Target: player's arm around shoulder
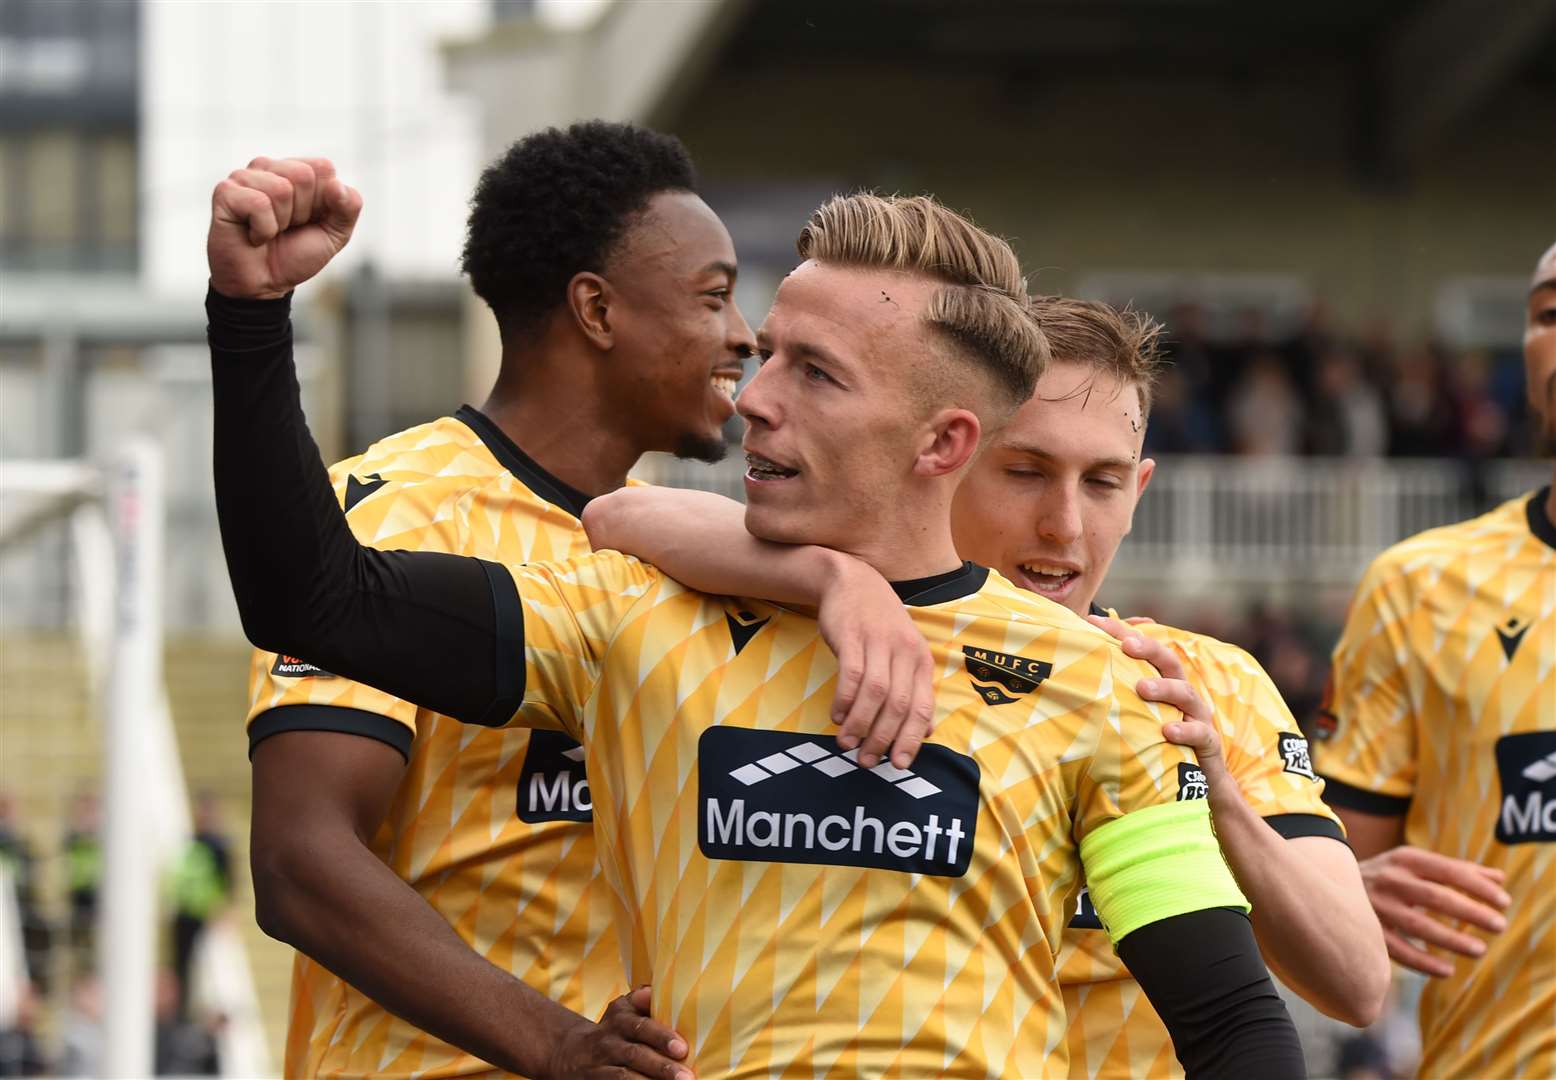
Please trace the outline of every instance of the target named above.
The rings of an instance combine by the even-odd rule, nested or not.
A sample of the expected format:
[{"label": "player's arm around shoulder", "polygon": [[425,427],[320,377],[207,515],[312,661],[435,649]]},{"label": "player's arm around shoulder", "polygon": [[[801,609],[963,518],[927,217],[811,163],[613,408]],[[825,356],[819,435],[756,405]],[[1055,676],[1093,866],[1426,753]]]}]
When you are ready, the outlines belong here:
[{"label": "player's arm around shoulder", "polygon": [[[1123,637],[1125,651],[1152,664],[1159,676],[1142,680],[1136,688],[1143,697],[1180,707],[1185,719],[1164,726],[1165,737],[1194,748],[1208,787],[1209,803],[1222,853],[1252,906],[1253,927],[1266,962],[1298,993],[1325,1014],[1360,1027],[1372,1023],[1381,1010],[1391,976],[1381,928],[1368,903],[1356,860],[1318,798],[1318,785],[1305,756],[1305,743],[1269,678],[1241,649],[1218,665],[1193,648],[1180,652],[1156,635],[1142,635],[1111,621],[1103,627]],[[1288,839],[1267,818],[1297,823]],[[1227,735],[1243,744],[1235,760],[1226,751]],[[1292,780],[1283,796],[1275,788],[1285,780]],[[1286,777],[1293,767],[1305,775]]]},{"label": "player's arm around shoulder", "polygon": [[1178,1057],[1190,1077],[1302,1077],[1307,1075],[1299,1038],[1262,961],[1247,915],[1248,905],[1222,857],[1211,827],[1201,771],[1189,752],[1162,740],[1162,721],[1178,714],[1144,699],[1131,687],[1146,667],[1120,654],[1112,665],[1111,695],[1100,704],[1111,712],[1076,798],[1080,851],[1089,892],[1111,942],[1169,1031]]}]

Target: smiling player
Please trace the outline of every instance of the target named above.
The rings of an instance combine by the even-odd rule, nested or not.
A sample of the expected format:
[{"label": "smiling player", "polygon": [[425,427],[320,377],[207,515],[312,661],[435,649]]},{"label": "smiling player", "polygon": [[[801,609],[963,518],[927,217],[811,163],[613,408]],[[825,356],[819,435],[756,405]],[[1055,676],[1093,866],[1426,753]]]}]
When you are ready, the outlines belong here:
[{"label": "smiling player", "polygon": [[[1160,739],[1161,714],[1130,689],[1145,669],[1097,629],[956,556],[949,514],[957,480],[982,439],[1029,395],[1044,353],[1010,249],[929,200],[852,196],[827,203],[801,235],[802,266],[786,279],[763,330],[764,366],[741,398],[754,452],[781,469],[751,478],[752,526],[781,539],[818,540],[858,553],[895,585],[937,651],[936,736],[907,771],[836,751],[828,713],[835,666],[812,619],[762,602],[700,594],[614,551],[558,564],[511,568],[426,553],[372,551],[350,537],[310,443],[292,380],[286,302],[229,298],[262,295],[244,274],[212,272],[219,513],[245,627],[261,641],[299,641],[323,663],[477,724],[550,723],[585,741],[595,798],[595,825],[635,977],[653,980],[654,1014],[688,1036],[695,1066],[716,1075],[766,1076],[789,1069],[852,1075],[1036,1076],[1065,1069],[1065,1042],[1052,956],[1083,861],[1098,911],[1197,1075],[1303,1076],[1296,1034],[1268,978],[1189,774],[1191,757]],[[252,266],[264,260],[268,237],[224,236],[222,256]],[[287,285],[315,274],[327,256],[288,263]]]}]

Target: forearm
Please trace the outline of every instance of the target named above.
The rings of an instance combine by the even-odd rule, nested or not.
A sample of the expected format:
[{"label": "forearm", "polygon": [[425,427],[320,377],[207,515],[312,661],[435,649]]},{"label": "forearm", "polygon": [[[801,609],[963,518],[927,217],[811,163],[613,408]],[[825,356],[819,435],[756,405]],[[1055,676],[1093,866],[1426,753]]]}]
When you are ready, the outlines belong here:
[{"label": "forearm", "polygon": [[481,562],[432,553],[380,552],[361,546],[349,530],[303,415],[293,361],[288,301],[232,301],[212,293],[208,298],[215,429],[214,462],[217,509],[225,553],[245,632],[257,646],[301,656],[321,667],[462,720],[503,723],[514,711],[498,692],[499,649],[492,582]]},{"label": "forearm", "polygon": [[353,837],[331,845],[327,858],[315,849],[266,858],[256,847],[254,872],[260,922],[266,932],[292,945],[407,1022],[498,1067],[527,1076],[543,1076],[551,1050],[567,1029],[590,1022],[548,999],[476,954],[421,897]]},{"label": "forearm", "polygon": [[1216,833],[1231,870],[1252,906],[1252,925],[1266,962],[1293,990],[1326,1015],[1362,1027],[1374,1020],[1388,985],[1389,970],[1380,926],[1367,900],[1354,857],[1341,841],[1319,836],[1287,840],[1237,796],[1212,802]]},{"label": "forearm", "polygon": [[1296,1080],[1307,1076],[1301,1044],[1289,1015],[1263,965],[1247,919],[1239,911],[1212,909],[1166,918],[1128,934],[1118,944],[1118,952],[1169,1030],[1176,1054],[1190,1080],[1258,1077],[1262,1080]]},{"label": "forearm", "polygon": [[829,587],[858,560],[830,549],[808,545],[790,545],[760,540],[745,530],[743,505],[711,492],[655,487],[624,488],[591,501],[582,520],[593,548],[608,548],[635,555],[697,591],[721,595],[755,597],[780,603],[817,606]]}]

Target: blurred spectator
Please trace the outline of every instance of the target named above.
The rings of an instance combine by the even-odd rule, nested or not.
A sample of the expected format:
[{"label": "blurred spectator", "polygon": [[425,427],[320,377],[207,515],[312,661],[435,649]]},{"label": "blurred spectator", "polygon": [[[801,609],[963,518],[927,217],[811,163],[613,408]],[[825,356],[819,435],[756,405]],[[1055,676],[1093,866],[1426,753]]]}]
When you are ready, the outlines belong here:
[{"label": "blurred spectator", "polygon": [[71,947],[75,955],[76,971],[91,971],[94,962],[93,951],[96,929],[98,892],[103,870],[103,855],[100,832],[100,800],[95,793],[79,792],[72,800],[69,817],[69,829],[63,843],[70,911],[69,924]]},{"label": "blurred spectator", "polygon": [[[231,845],[222,825],[218,801],[211,792],[201,792],[196,799],[194,836],[174,868],[172,887],[174,913],[172,929],[176,985],[187,989],[191,984],[192,960],[206,926],[227,907],[233,892]],[[181,994],[180,1015],[187,1015],[187,994]]]},{"label": "blurred spectator", "polygon": [[1457,449],[1456,425],[1452,407],[1447,395],[1439,358],[1432,348],[1423,346],[1400,355],[1395,362],[1389,392],[1389,406],[1392,434],[1390,444],[1390,455],[1412,457],[1452,455]]},{"label": "blurred spectator", "polygon": [[1462,455],[1472,460],[1485,460],[1503,452],[1509,432],[1508,418],[1503,408],[1492,394],[1492,359],[1483,352],[1473,352],[1462,356],[1452,368],[1449,381],[1452,404],[1457,418],[1458,440]]},{"label": "blurred spectator", "polygon": [[1389,436],[1387,416],[1381,396],[1366,380],[1360,363],[1354,354],[1342,348],[1332,348],[1318,359],[1311,414],[1307,435],[1307,448],[1310,453],[1322,456],[1365,458],[1379,457],[1387,452]]},{"label": "blurred spectator", "polygon": [[1312,304],[1294,335],[1276,344],[1266,311],[1254,307],[1237,312],[1237,326],[1220,338],[1211,333],[1212,321],[1203,307],[1186,302],[1172,308],[1168,317],[1165,351],[1171,363],[1160,382],[1145,445],[1150,453],[1306,454],[1351,457],[1451,457],[1474,462],[1535,451],[1524,403],[1521,359],[1513,348],[1494,355],[1477,352],[1459,354],[1435,342],[1400,350],[1389,322],[1374,317],[1352,335],[1336,326],[1323,303]]},{"label": "blurred spectator", "polygon": [[1227,405],[1228,424],[1234,449],[1239,453],[1253,456],[1292,455],[1301,451],[1304,415],[1302,403],[1278,355],[1272,352],[1262,352],[1254,355],[1234,387]]},{"label": "blurred spectator", "polygon": [[214,1032],[204,1025],[187,1019],[182,1002],[186,998],[177,976],[172,971],[162,970],[157,975],[155,1006],[154,1068],[157,1076],[214,1076],[220,1073]]},{"label": "blurred spectator", "polygon": [[8,792],[0,792],[0,862],[5,865],[13,884],[17,911],[20,921],[27,972],[30,979],[41,990],[47,991],[48,953],[51,936],[50,927],[39,906],[37,896],[37,864],[31,845],[21,830],[14,799]]},{"label": "blurred spectator", "polygon": [[1145,441],[1146,453],[1212,453],[1220,450],[1221,442],[1214,412],[1205,400],[1191,391],[1187,381],[1177,368],[1168,368],[1162,375],[1156,387]]},{"label": "blurred spectator", "polygon": [[61,1029],[61,1057],[58,1070],[65,1076],[99,1076],[99,1066],[103,1052],[102,995],[101,985],[95,974],[87,973],[78,977],[72,986]]},{"label": "blurred spectator", "polygon": [[40,1008],[36,990],[29,984],[23,987],[15,1016],[0,1025],[0,1077],[16,1077],[44,1075],[48,1067],[35,1031]]}]

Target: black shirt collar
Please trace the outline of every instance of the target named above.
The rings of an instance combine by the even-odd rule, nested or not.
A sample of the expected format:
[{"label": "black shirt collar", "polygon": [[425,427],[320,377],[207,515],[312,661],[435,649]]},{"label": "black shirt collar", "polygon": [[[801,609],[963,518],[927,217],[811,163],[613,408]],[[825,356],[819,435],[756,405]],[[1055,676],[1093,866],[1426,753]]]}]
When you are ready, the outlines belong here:
[{"label": "black shirt collar", "polygon": [[517,446],[500,427],[478,410],[466,403],[455,413],[454,418],[465,424],[481,439],[497,461],[517,477],[537,496],[576,517],[581,516],[591,497],[551,475]]},{"label": "black shirt collar", "polygon": [[1109,611],[1094,601],[1090,605],[1088,614],[1095,616],[1110,617]]},{"label": "black shirt collar", "polygon": [[986,582],[989,572],[987,568],[965,560],[958,568],[938,575],[905,581],[891,582],[892,587],[904,604],[911,606],[928,606],[946,602],[974,594],[980,590]]},{"label": "black shirt collar", "polygon": [[1534,493],[1529,499],[1526,508],[1528,524],[1532,533],[1551,547],[1556,548],[1556,525],[1547,514],[1546,509],[1552,486],[1548,485]]}]

